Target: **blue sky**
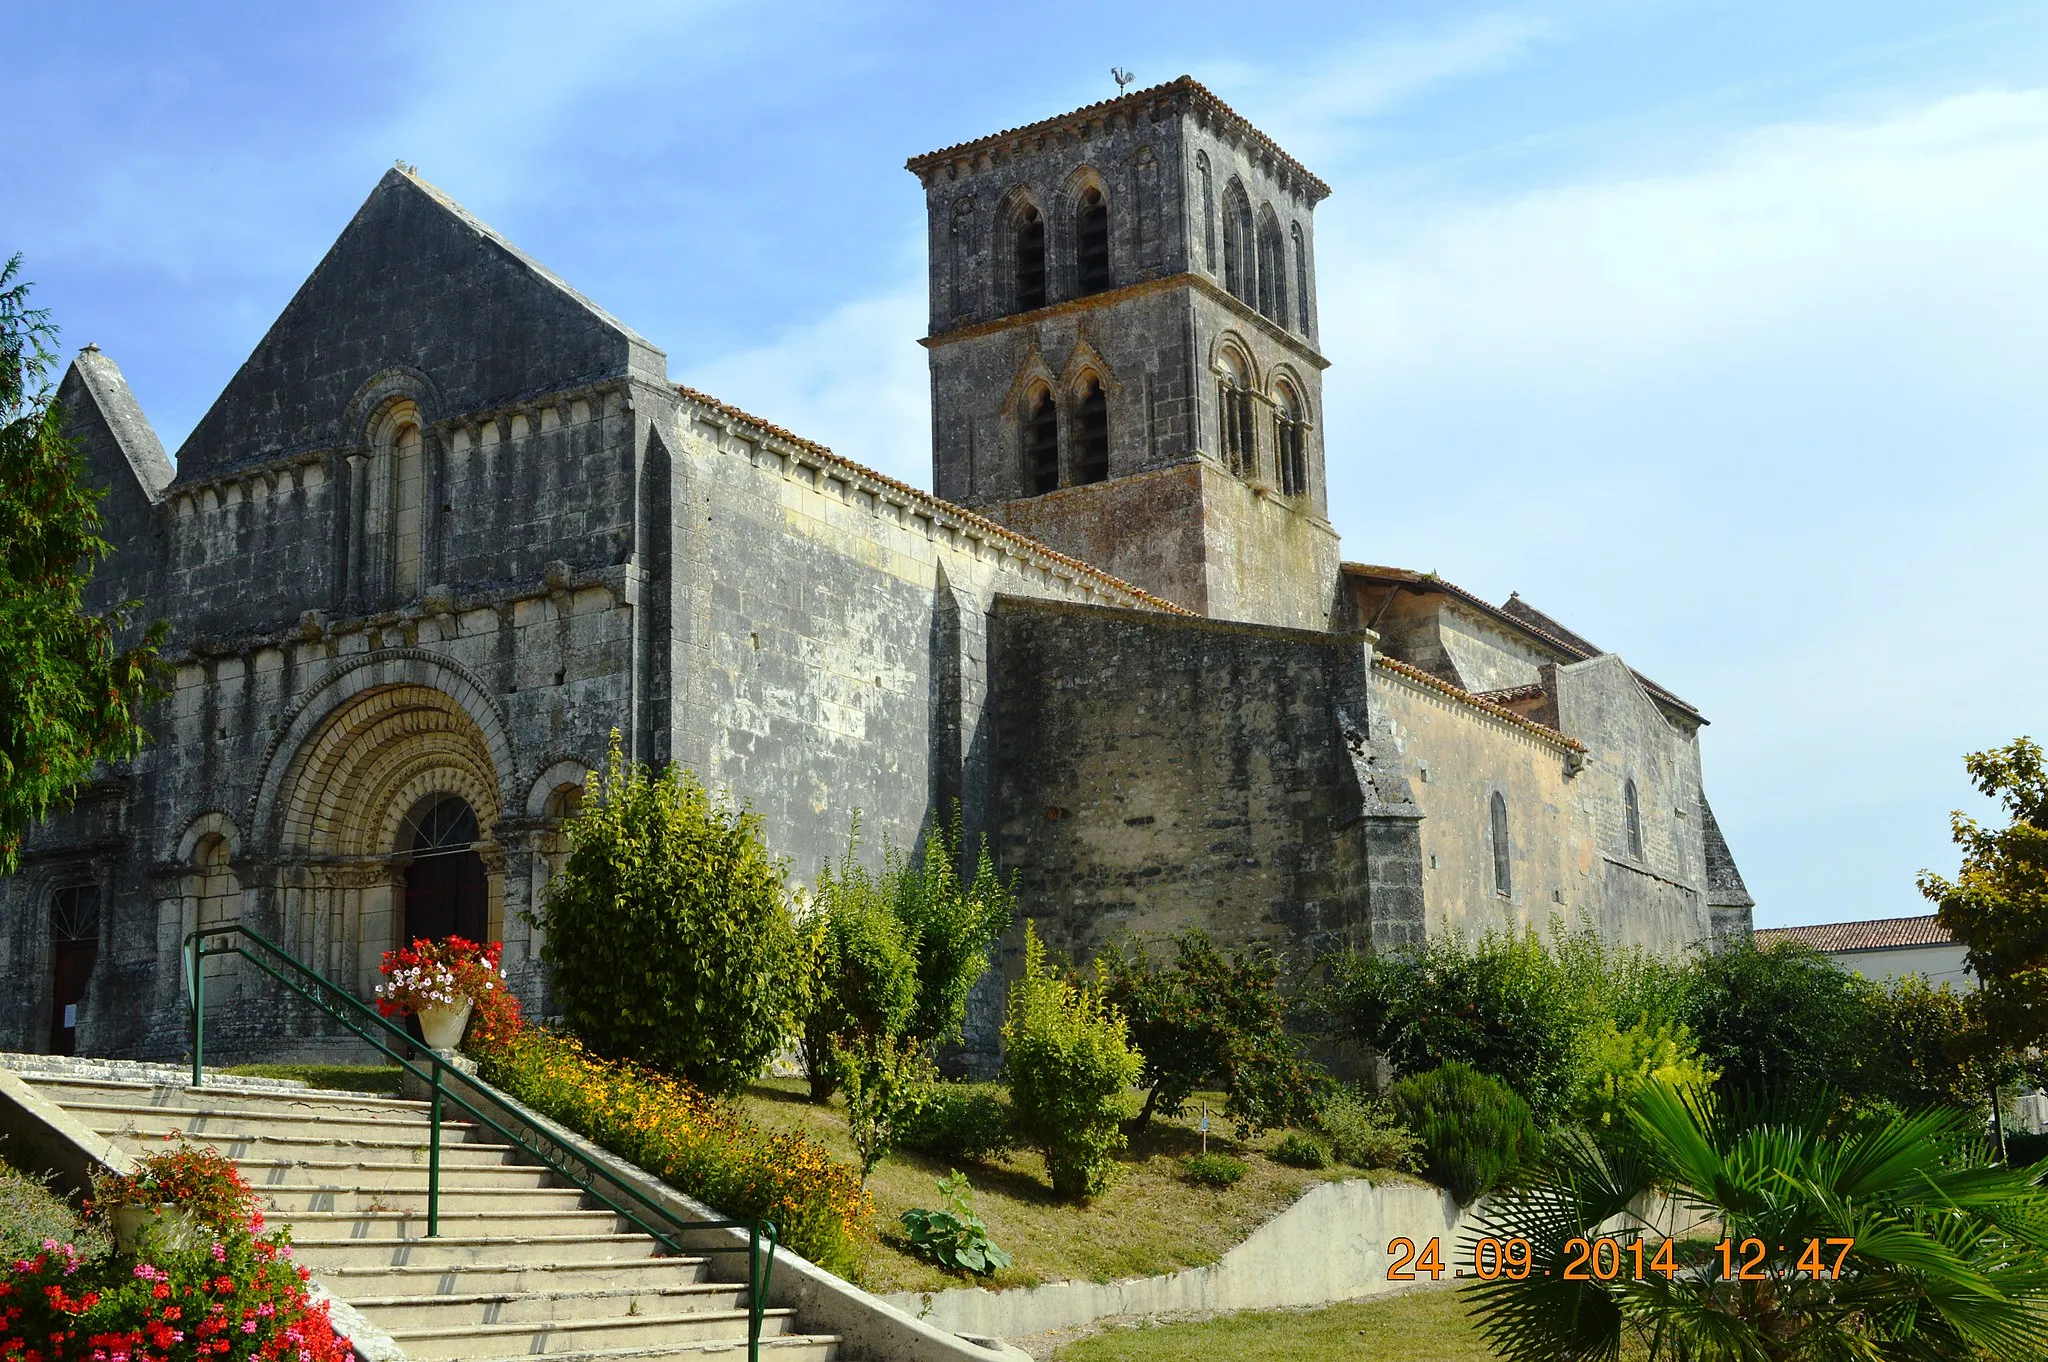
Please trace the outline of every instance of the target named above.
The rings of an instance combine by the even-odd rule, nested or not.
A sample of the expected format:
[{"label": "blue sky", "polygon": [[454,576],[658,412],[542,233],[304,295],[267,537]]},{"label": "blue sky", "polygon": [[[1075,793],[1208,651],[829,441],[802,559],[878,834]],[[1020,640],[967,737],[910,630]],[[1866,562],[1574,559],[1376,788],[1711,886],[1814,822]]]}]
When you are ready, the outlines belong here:
[{"label": "blue sky", "polygon": [[929,485],[921,197],[904,157],[1106,97],[1113,62],[1148,84],[1191,72],[1334,186],[1318,217],[1332,512],[1350,558],[1432,570],[1495,600],[1516,590],[1703,708],[1708,788],[1767,924],[1921,912],[1914,871],[1953,868],[1947,811],[1983,808],[1961,775],[1961,753],[2048,730],[2048,616],[2042,543],[2048,462],[2048,6],[1710,3],[1314,6],[1248,13],[1243,4],[739,6],[684,4],[29,5],[0,1],[16,135],[0,143],[0,254],[19,249],[71,347],[95,340],[119,362],[168,446],[176,447],[386,167],[400,157],[669,352],[672,374],[920,485]]}]

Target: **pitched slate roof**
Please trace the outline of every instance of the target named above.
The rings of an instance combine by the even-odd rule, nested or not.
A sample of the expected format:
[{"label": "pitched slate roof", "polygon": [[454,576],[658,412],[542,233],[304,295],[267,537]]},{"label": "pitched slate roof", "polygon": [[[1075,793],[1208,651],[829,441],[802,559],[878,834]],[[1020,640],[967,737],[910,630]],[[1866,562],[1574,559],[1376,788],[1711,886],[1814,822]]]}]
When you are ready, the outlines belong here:
[{"label": "pitched slate roof", "polygon": [[1936,915],[1890,918],[1756,930],[1754,936],[1757,945],[1762,946],[1785,940],[1802,941],[1825,953],[1887,949],[1952,944],[1953,938],[1939,924]]}]

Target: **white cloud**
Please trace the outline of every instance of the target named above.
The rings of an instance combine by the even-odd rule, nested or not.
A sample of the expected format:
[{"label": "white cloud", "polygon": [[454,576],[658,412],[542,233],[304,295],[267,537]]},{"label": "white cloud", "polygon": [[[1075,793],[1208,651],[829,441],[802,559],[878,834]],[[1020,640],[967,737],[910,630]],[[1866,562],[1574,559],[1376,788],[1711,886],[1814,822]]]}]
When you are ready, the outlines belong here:
[{"label": "white cloud", "polygon": [[931,486],[931,442],[928,369],[924,350],[915,343],[927,320],[922,280],[891,292],[842,305],[822,318],[784,331],[769,344],[716,359],[681,376],[683,381],[805,437],[831,446],[837,453],[919,487]]},{"label": "white cloud", "polygon": [[1504,199],[1382,206],[1377,216],[1326,214],[1319,233],[1333,509],[1349,555],[1433,569],[1496,598],[1515,587],[1697,702],[1718,722],[1706,735],[1710,788],[1766,917],[1799,920],[1917,910],[1912,871],[1949,862],[1944,815],[1963,798],[1959,754],[2040,726],[2039,677],[2048,671],[2048,609],[2040,598],[2039,508],[2048,501],[2048,393],[2038,375],[2048,344],[2048,91],[1957,95],[1862,124],[1799,124],[1751,130],[1662,175],[1561,185]]}]

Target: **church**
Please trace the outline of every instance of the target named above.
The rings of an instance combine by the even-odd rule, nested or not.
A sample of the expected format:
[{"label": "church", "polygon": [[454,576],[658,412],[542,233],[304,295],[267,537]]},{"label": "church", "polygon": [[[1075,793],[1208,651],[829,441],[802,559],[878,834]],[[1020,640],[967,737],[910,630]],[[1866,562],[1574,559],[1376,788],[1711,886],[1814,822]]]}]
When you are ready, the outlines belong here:
[{"label": "church", "polygon": [[[415,935],[502,938],[508,973],[531,1007],[550,1010],[531,911],[563,855],[563,828],[616,729],[631,759],[679,764],[762,813],[770,846],[802,881],[843,848],[856,812],[868,844],[910,845],[958,808],[971,842],[984,836],[1043,937],[1077,961],[1116,939],[1203,927],[1230,943],[1266,943],[1304,966],[1332,948],[1397,949],[1443,933],[1586,921],[1610,939],[1671,952],[1749,929],[1751,901],[1705,796],[1696,708],[1518,596],[1494,605],[1434,575],[1346,560],[1328,514],[1314,212],[1330,188],[1199,83],[1186,78],[910,159],[928,208],[933,491],[900,483],[671,378],[664,353],[410,171],[387,172],[171,461],[110,355],[89,346],[72,361],[58,395],[96,483],[114,552],[94,576],[94,607],[133,597],[172,626],[173,693],[145,719],[152,743],[36,832],[0,894],[0,1048],[160,1059],[187,1050],[180,942],[195,927],[242,920],[367,997],[383,951]],[[319,1049],[321,1038],[254,979],[214,962],[208,1055]],[[980,989],[967,1051],[992,1058],[999,979]]]}]

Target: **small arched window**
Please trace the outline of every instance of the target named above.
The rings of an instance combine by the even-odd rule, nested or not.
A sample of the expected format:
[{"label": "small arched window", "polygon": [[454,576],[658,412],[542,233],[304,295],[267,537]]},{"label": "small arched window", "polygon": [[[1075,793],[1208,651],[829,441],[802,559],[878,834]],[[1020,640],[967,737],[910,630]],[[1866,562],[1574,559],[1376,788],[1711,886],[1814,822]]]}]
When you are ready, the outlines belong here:
[{"label": "small arched window", "polygon": [[1017,214],[1013,228],[1014,252],[1014,311],[1026,311],[1046,306],[1046,252],[1045,223],[1035,206],[1025,204]]},{"label": "small arched window", "polygon": [[1218,411],[1221,430],[1221,450],[1224,462],[1234,477],[1252,478],[1257,472],[1257,462],[1252,401],[1246,369],[1234,354],[1227,352],[1223,355],[1218,385]]},{"label": "small arched window", "polygon": [[1288,326],[1287,272],[1285,262],[1285,244],[1278,222],[1271,209],[1266,208],[1259,228],[1258,309],[1262,314],[1284,329]]},{"label": "small arched window", "polygon": [[1078,438],[1076,481],[1083,484],[1105,481],[1109,475],[1109,437],[1106,398],[1100,380],[1092,376],[1087,380],[1077,412]]},{"label": "small arched window", "polygon": [[1025,432],[1025,480],[1032,496],[1057,490],[1060,481],[1057,410],[1050,392],[1041,388],[1029,403]]},{"label": "small arched window", "polygon": [[1275,410],[1276,450],[1280,487],[1284,496],[1300,496],[1307,491],[1307,421],[1301,404],[1291,385],[1283,384],[1277,390]]},{"label": "small arched window", "polygon": [[1631,778],[1625,781],[1623,792],[1624,820],[1628,852],[1631,857],[1639,862],[1643,860],[1643,843],[1639,796],[1636,782]]},{"label": "small arched window", "polygon": [[1108,206],[1100,189],[1091,185],[1081,194],[1076,223],[1077,276],[1078,292],[1086,295],[1108,290],[1111,282]]},{"label": "small arched window", "polygon": [[1216,209],[1212,172],[1206,153],[1198,152],[1196,160],[1199,183],[1203,233],[1203,265],[1212,275],[1218,271]]},{"label": "small arched window", "polygon": [[1495,790],[1490,800],[1490,820],[1495,893],[1503,897],[1512,897],[1511,858],[1507,809],[1504,794]]},{"label": "small arched window", "polygon": [[1310,334],[1310,296],[1307,253],[1304,232],[1298,222],[1290,225],[1294,259],[1296,314],[1297,329],[1305,336]]}]

